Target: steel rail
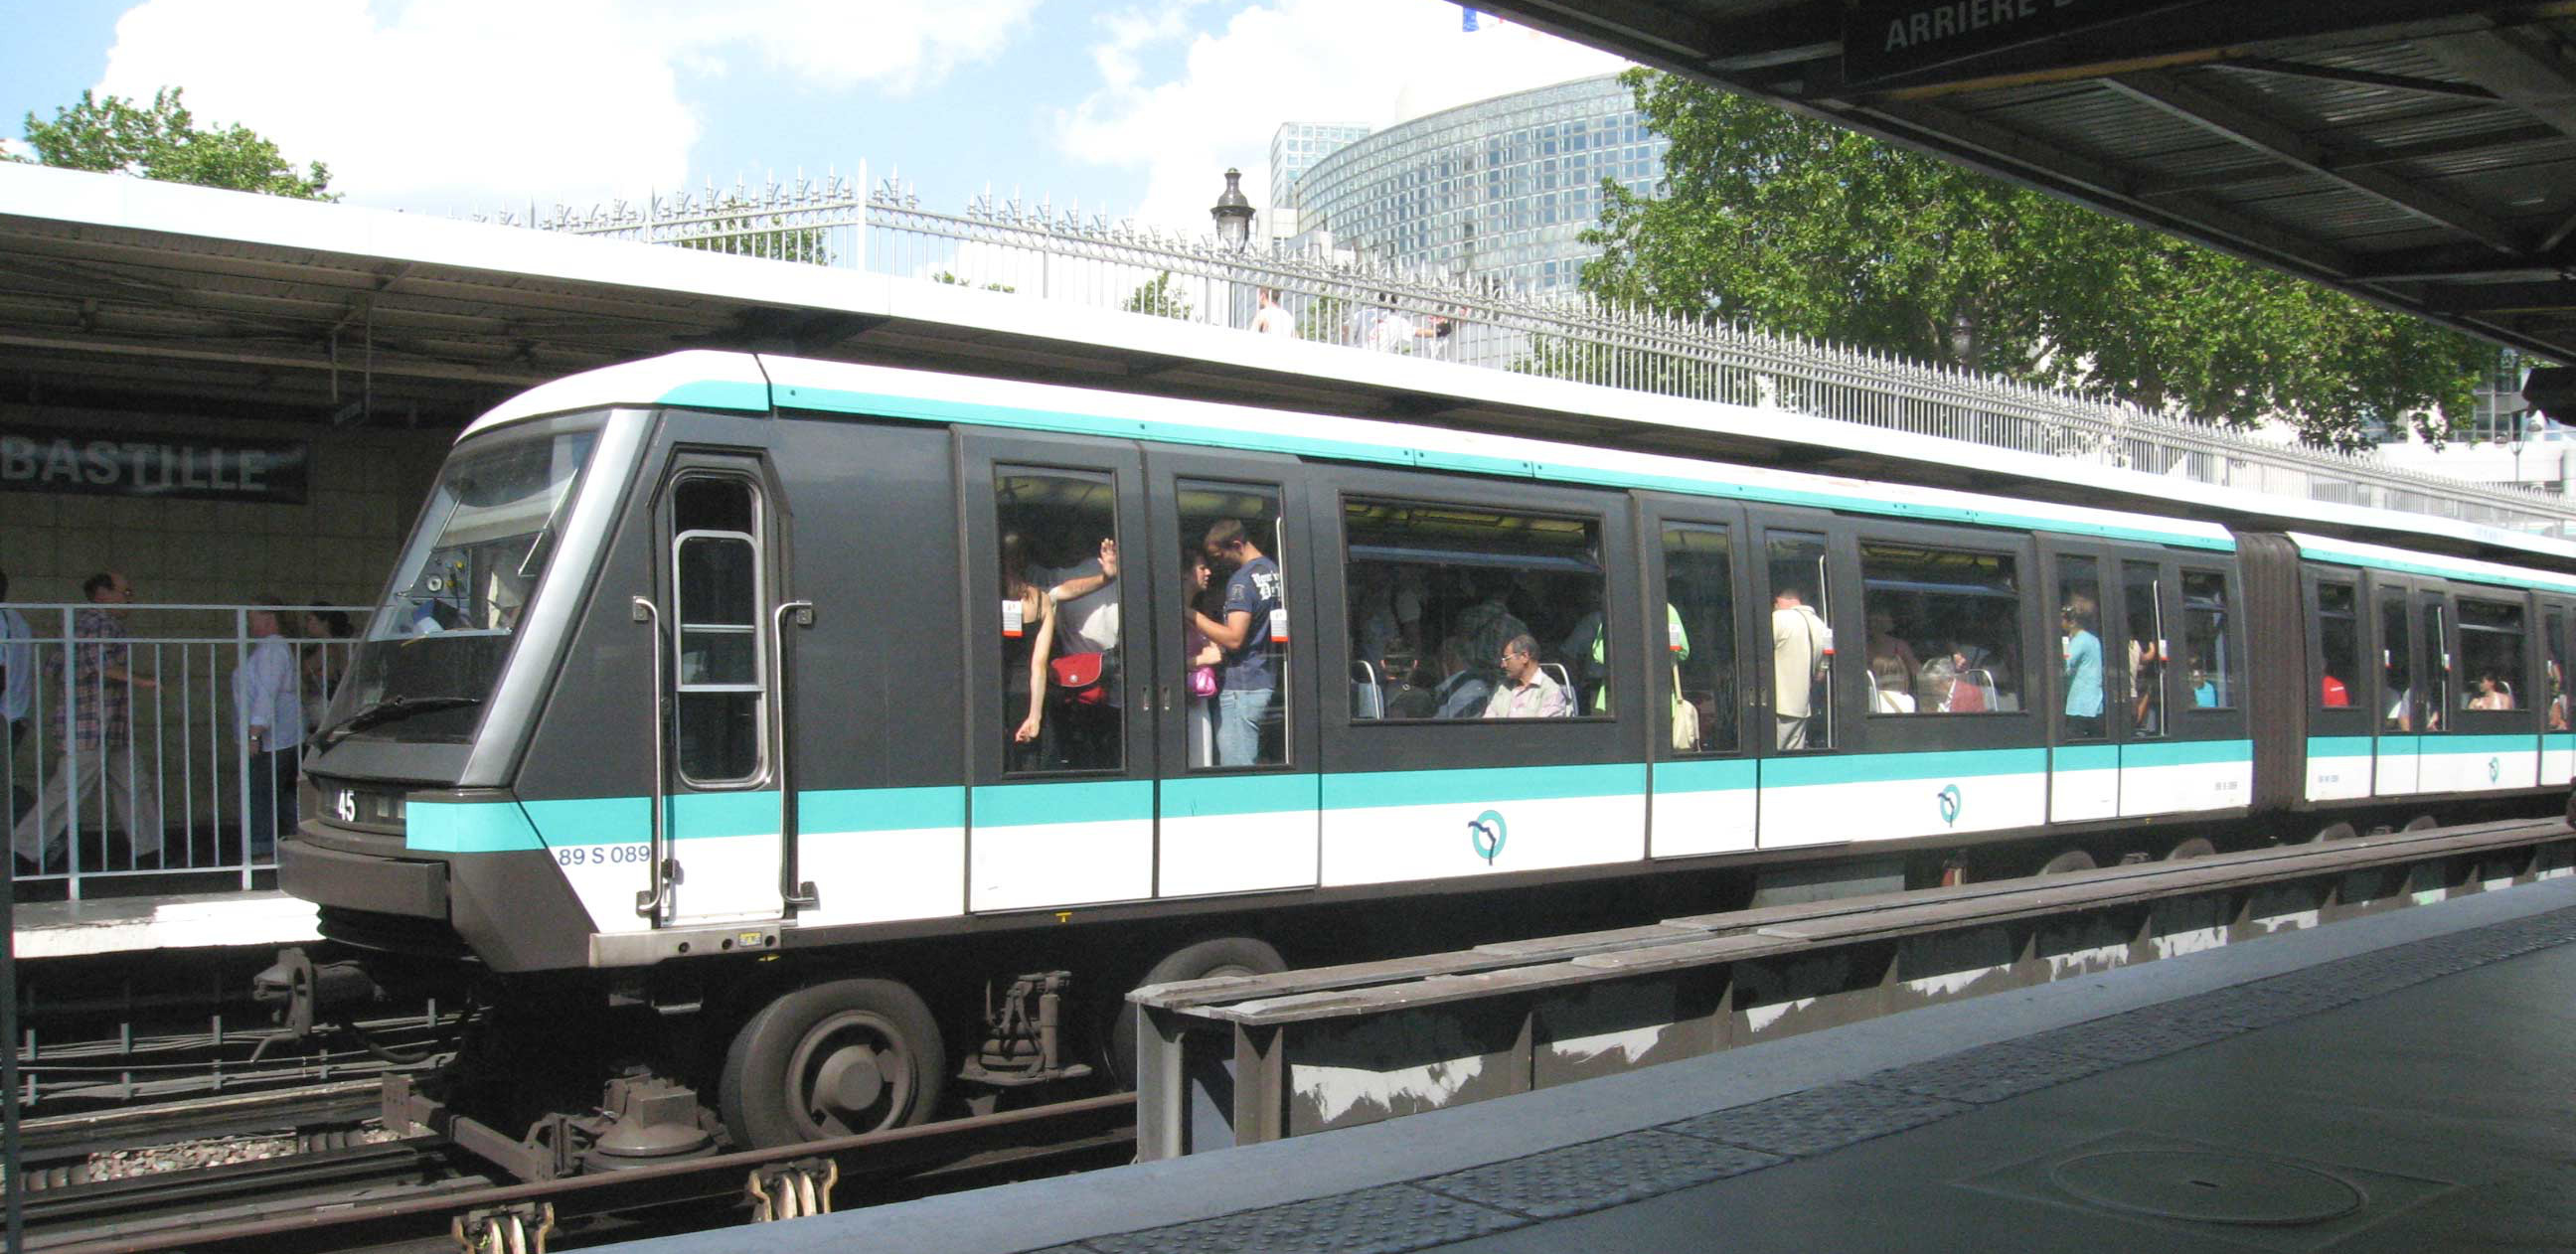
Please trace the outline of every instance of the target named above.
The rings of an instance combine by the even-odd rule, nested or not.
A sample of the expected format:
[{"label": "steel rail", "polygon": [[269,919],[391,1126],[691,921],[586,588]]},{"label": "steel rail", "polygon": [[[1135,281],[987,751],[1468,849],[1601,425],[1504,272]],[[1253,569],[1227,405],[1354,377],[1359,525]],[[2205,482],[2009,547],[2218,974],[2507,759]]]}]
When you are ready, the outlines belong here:
[{"label": "steel rail", "polygon": [[56,1159],[76,1154],[124,1148],[146,1135],[157,1143],[209,1136],[363,1121],[380,1110],[381,1083],[371,1078],[268,1092],[239,1094],[178,1102],[115,1107],[87,1112],[27,1120],[22,1127],[23,1155],[32,1160]]}]

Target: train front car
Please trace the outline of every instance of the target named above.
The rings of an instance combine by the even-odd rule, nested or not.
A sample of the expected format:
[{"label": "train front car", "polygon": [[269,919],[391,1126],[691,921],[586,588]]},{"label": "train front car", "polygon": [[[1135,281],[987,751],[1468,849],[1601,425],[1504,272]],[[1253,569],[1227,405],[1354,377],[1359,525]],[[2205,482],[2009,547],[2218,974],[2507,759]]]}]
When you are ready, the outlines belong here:
[{"label": "train front car", "polygon": [[[602,953],[620,937],[661,937],[683,910],[698,924],[721,923],[730,884],[714,858],[681,898],[655,817],[660,743],[680,742],[691,759],[734,760],[761,741],[757,625],[741,605],[763,583],[759,459],[695,456],[705,473],[681,477],[679,566],[658,570],[663,513],[638,468],[680,443],[760,449],[766,436],[766,388],[751,357],[692,354],[565,379],[523,395],[474,423],[453,449],[304,764],[299,831],[279,849],[281,887],[317,905],[325,946],[284,955],[262,984],[294,1026],[333,1021],[390,995],[470,1007],[457,1065],[415,1087],[398,1081],[392,1096],[419,1122],[458,1137],[530,1178],[712,1150],[713,1119],[675,1075],[663,1012],[694,993],[644,987],[653,953]],[[663,401],[675,379],[740,411]],[[709,945],[775,945],[775,885],[766,926]],[[670,737],[658,679],[672,671],[683,732]]]}]

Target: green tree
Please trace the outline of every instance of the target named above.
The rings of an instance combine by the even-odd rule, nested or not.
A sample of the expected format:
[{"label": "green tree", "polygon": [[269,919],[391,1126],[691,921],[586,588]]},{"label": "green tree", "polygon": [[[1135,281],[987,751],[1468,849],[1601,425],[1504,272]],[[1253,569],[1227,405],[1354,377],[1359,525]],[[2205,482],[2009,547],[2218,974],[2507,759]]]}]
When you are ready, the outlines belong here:
[{"label": "green tree", "polygon": [[337,200],[327,189],[329,168],[314,161],[300,174],[286,162],[274,143],[241,125],[199,127],[177,87],[157,91],[149,107],[113,94],[102,99],[85,90],[78,105],[58,109],[53,122],[41,122],[32,111],[24,117],[25,138],[41,165],[128,174],[151,179],[306,199]]},{"label": "green tree", "polygon": [[971,284],[951,271],[941,270],[929,275],[931,281],[939,284],[961,286],[979,286],[981,290],[1009,293],[1016,292],[1016,286],[997,282],[990,282],[979,285]]},{"label": "green tree", "polygon": [[1192,320],[1196,313],[1186,295],[1175,286],[1171,272],[1164,271],[1141,285],[1122,303],[1122,310],[1181,320]]},{"label": "green tree", "polygon": [[762,209],[756,201],[730,192],[714,203],[709,213],[687,222],[686,233],[664,241],[683,249],[831,267],[836,258],[829,245],[827,228],[799,228],[781,224],[783,215]]},{"label": "green tree", "polygon": [[1718,319],[2106,396],[2236,426],[2284,415],[2314,444],[2358,446],[2373,419],[2443,435],[2468,418],[2472,386],[2496,349],[2461,335],[2193,245],[1764,104],[1658,73],[1631,70],[1628,80],[1652,127],[1669,139],[1663,195],[1650,199],[1605,182],[1600,220],[1586,236],[1606,249],[1585,271],[1584,288],[1608,300],[1691,317]]}]

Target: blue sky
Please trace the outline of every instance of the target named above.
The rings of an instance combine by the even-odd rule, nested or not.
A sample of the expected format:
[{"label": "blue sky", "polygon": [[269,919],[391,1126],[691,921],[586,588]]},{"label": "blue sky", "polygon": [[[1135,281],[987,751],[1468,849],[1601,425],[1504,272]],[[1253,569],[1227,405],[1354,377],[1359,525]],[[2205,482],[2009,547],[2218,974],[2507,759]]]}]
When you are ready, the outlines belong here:
[{"label": "blue sky", "polygon": [[1391,122],[1437,107],[1619,67],[1605,55],[1495,23],[1470,36],[1449,0],[736,0],[720,6],[677,0],[56,0],[19,16],[0,55],[0,133],[16,140],[25,113],[47,118],[87,88],[146,98],[160,85],[184,86],[201,122],[240,122],[278,141],[293,160],[323,159],[349,202],[447,215],[640,198],[651,190],[866,165],[873,179],[897,169],[932,209],[956,209],[982,190],[1184,229],[1203,228],[1227,164],[1241,166],[1256,203],[1263,201],[1269,135],[1284,120]]}]

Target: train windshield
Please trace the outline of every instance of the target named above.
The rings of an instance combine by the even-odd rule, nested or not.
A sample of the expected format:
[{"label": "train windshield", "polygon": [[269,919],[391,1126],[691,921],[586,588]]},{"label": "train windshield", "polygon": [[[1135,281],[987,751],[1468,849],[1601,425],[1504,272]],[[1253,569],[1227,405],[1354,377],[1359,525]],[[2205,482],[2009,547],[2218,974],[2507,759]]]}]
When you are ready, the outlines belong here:
[{"label": "train windshield", "polygon": [[350,735],[411,741],[468,740],[502,673],[522,616],[552,557],[598,435],[597,423],[575,430],[555,422],[542,432],[479,439],[450,459],[409,544],[387,600],[380,606],[322,735],[326,742]]}]

